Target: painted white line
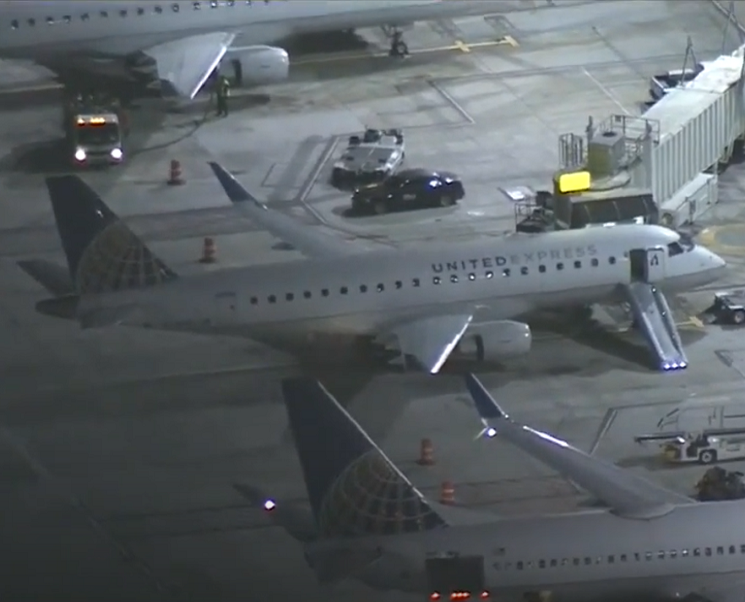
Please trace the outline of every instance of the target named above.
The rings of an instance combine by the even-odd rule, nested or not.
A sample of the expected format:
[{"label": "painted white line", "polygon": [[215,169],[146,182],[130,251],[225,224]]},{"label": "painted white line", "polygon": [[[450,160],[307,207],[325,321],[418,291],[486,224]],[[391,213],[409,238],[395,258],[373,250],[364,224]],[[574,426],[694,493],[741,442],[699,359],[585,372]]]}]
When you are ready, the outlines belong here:
[{"label": "painted white line", "polygon": [[613,93],[596,78],[592,75],[590,73],[587,69],[583,67],[582,71],[603,93],[627,115],[632,115],[630,111],[628,111]]}]

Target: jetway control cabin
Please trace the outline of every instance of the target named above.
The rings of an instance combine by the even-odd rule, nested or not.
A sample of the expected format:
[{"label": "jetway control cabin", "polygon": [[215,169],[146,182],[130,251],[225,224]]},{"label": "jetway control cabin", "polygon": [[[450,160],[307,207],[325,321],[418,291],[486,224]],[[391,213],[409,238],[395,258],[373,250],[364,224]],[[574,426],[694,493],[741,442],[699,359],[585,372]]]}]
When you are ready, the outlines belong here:
[{"label": "jetway control cabin", "polygon": [[533,198],[516,203],[517,232],[541,232],[555,230],[575,229],[617,223],[636,223],[659,224],[659,211],[650,190],[630,188],[621,188],[604,191],[591,191],[566,194],[538,191]]}]

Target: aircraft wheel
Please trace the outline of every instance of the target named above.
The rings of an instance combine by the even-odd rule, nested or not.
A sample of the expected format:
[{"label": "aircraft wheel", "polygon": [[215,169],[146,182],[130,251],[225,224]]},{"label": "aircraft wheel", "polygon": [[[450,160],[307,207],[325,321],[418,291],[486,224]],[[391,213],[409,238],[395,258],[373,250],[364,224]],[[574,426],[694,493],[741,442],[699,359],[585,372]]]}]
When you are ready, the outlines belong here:
[{"label": "aircraft wheel", "polygon": [[711,464],[716,462],[717,456],[715,451],[711,450],[705,450],[700,453],[699,458],[700,463],[705,464]]},{"label": "aircraft wheel", "polygon": [[742,325],[745,321],[745,311],[739,310],[738,310],[733,313],[732,319],[734,324],[738,325]]}]

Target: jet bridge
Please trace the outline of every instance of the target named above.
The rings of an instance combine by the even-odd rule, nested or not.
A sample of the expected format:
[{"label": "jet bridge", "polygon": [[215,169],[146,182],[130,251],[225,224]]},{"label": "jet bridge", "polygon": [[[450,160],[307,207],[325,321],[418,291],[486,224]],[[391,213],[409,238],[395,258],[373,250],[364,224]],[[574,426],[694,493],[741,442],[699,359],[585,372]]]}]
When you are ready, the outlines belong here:
[{"label": "jet bridge", "polygon": [[627,185],[650,190],[660,211],[660,222],[674,228],[693,221],[717,201],[717,175],[728,164],[737,148],[741,149],[745,132],[745,101],[743,97],[743,80],[745,44],[732,53],[701,64],[703,68],[693,79],[671,89],[641,117],[614,115],[597,125],[590,118],[585,135],[565,134],[559,138],[560,171],[588,168],[593,178],[593,189],[621,188]]},{"label": "jet bridge", "polygon": [[671,310],[662,292],[654,283],[664,277],[666,250],[661,248],[631,250],[630,257],[632,279],[630,284],[623,287],[637,326],[647,341],[654,357],[656,368],[665,371],[686,369],[688,363]]}]

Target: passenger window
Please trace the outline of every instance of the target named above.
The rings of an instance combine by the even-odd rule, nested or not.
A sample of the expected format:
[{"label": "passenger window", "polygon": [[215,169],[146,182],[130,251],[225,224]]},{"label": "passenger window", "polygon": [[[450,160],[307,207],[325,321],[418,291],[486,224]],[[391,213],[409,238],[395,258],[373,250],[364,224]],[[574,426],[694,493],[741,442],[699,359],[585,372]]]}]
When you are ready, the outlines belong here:
[{"label": "passenger window", "polygon": [[29,26],[35,26],[36,22],[37,21],[33,18],[31,18],[27,20]]},{"label": "passenger window", "polygon": [[100,17],[104,18],[108,18],[108,11],[103,10],[99,12],[100,16]]},{"label": "passenger window", "polygon": [[521,271],[521,275],[527,275],[528,273],[528,267],[523,266],[520,270]]},{"label": "passenger window", "polygon": [[469,273],[468,278],[469,280],[474,281],[476,279],[476,275],[473,273]]},{"label": "passenger window", "polygon": [[574,262],[574,266],[576,269],[580,269],[582,267],[581,262],[582,261],[576,261]]},{"label": "passenger window", "polygon": [[745,554],[745,544],[741,544],[740,547],[740,552],[741,554]]},{"label": "passenger window", "polygon": [[621,554],[620,557],[620,561],[622,562],[626,562],[627,560],[627,555],[625,554]]},{"label": "passenger window", "polygon": [[681,552],[681,556],[683,557],[687,557],[689,554],[689,553],[688,549],[683,549]]},{"label": "passenger window", "polygon": [[65,15],[63,18],[64,22],[68,24],[70,24],[72,21],[72,17],[68,15]]},{"label": "passenger window", "polygon": [[533,565],[532,561],[527,561],[527,567],[525,568],[531,569]]},{"label": "passenger window", "polygon": [[647,561],[651,561],[653,557],[653,555],[651,552],[647,552],[645,555],[645,557]]},{"label": "passenger window", "polygon": [[119,11],[120,16],[122,17],[126,17],[128,13],[129,12],[125,9],[123,9]]},{"label": "passenger window", "polygon": [[322,289],[321,293],[323,297],[328,297],[329,295],[329,290],[327,289]]},{"label": "passenger window", "polygon": [[52,17],[47,17],[46,20],[47,24],[52,25],[55,23],[54,18]]},{"label": "passenger window", "polygon": [[486,274],[486,278],[488,279],[492,279],[494,275],[495,274],[491,271],[487,271]]},{"label": "passenger window", "polygon": [[585,557],[584,560],[584,564],[587,565],[591,565],[592,563],[592,559],[589,557]]},{"label": "passenger window", "polygon": [[639,553],[634,553],[634,557],[635,561],[640,561],[641,559],[641,557]]},{"label": "passenger window", "polygon": [[137,9],[137,13],[139,16],[144,15],[145,11],[145,9],[141,7]]},{"label": "passenger window", "polygon": [[367,291],[367,286],[365,285],[361,285],[359,288],[360,292],[362,293],[366,293]]},{"label": "passenger window", "polygon": [[293,301],[294,297],[295,296],[291,293],[287,293],[286,296],[286,300],[289,301]]},{"label": "passenger window", "polygon": [[415,287],[419,287],[420,285],[420,279],[416,278],[412,280],[412,285]]},{"label": "passenger window", "polygon": [[271,294],[268,298],[268,302],[272,304],[276,303],[276,296],[272,295]]},{"label": "passenger window", "polygon": [[552,567],[556,567],[557,565],[557,560],[555,559],[551,559],[550,562],[550,566]]},{"label": "passenger window", "polygon": [[256,297],[251,297],[250,301],[251,305],[257,305],[258,303],[258,298]]},{"label": "passenger window", "polygon": [[671,550],[669,553],[669,557],[674,559],[675,558],[677,557],[677,551],[675,550]]},{"label": "passenger window", "polygon": [[395,285],[396,289],[400,289],[404,286],[403,285],[402,281],[396,281]]},{"label": "passenger window", "polygon": [[542,569],[545,568],[546,568],[546,564],[544,560],[539,560],[538,565],[538,567]]},{"label": "passenger window", "polygon": [[724,549],[722,546],[718,546],[716,550],[718,555],[723,555],[724,553]]},{"label": "passenger window", "polygon": [[510,269],[504,269],[502,273],[503,277],[507,277],[510,276]]},{"label": "passenger window", "polygon": [[608,559],[608,563],[614,563],[615,561],[615,559],[613,555],[609,555],[607,561]]},{"label": "passenger window", "polygon": [[384,285],[381,283],[379,283],[376,288],[377,292],[383,292],[384,290]]},{"label": "passenger window", "polygon": [[154,12],[157,14],[162,14],[163,9],[162,8],[161,6],[158,6],[154,7]]},{"label": "passenger window", "polygon": [[523,563],[522,561],[518,561],[517,560],[516,565],[517,570],[523,570]]},{"label": "passenger window", "polygon": [[557,270],[563,270],[564,266],[564,264],[562,263],[558,263],[556,266]]},{"label": "passenger window", "polygon": [[90,16],[89,13],[83,13],[81,16],[81,20],[85,21],[89,20]]},{"label": "passenger window", "polygon": [[312,297],[312,293],[309,291],[305,291],[304,294],[304,298],[306,299],[310,299]]},{"label": "passenger window", "polygon": [[14,31],[15,30],[19,28],[19,24],[18,20],[12,20],[11,23],[11,27]]},{"label": "passenger window", "polygon": [[708,547],[706,547],[705,550],[705,556],[711,556],[712,554],[712,548]]},{"label": "passenger window", "polygon": [[561,561],[561,566],[567,566],[569,562],[569,559],[565,558],[564,557]]},{"label": "passenger window", "polygon": [[658,554],[658,559],[664,559],[665,557],[665,552],[663,551],[659,551]]},{"label": "passenger window", "polygon": [[441,282],[441,281],[440,277],[436,276],[433,278],[433,282],[435,285],[439,285]]},{"label": "passenger window", "polygon": [[695,556],[697,557],[701,555],[700,549],[699,548],[695,548],[693,551],[693,556]]},{"label": "passenger window", "polygon": [[340,294],[345,295],[348,293],[348,288],[346,287],[341,287],[340,292]]},{"label": "passenger window", "polygon": [[458,281],[458,276],[454,274],[450,276],[450,279],[451,283],[457,283]]},{"label": "passenger window", "polygon": [[180,8],[180,7],[177,3],[173,3],[172,6],[173,13],[174,12],[179,12]]},{"label": "passenger window", "polygon": [[201,5],[200,2],[193,2],[193,6],[194,10],[199,10],[201,9]]},{"label": "passenger window", "polygon": [[538,267],[540,273],[545,273],[546,271],[546,266],[544,265],[539,265],[539,269]]},{"label": "passenger window", "polygon": [[500,570],[500,564],[501,563],[497,562],[492,565],[495,570]]},{"label": "passenger window", "polygon": [[616,263],[616,258],[612,256],[610,257],[609,258],[609,262],[612,266],[613,265]]},{"label": "passenger window", "polygon": [[578,558],[573,558],[573,565],[575,566],[579,566],[580,564],[580,559]]},{"label": "passenger window", "polygon": [[734,546],[729,546],[729,554],[735,554],[736,552],[736,547]]},{"label": "passenger window", "polygon": [[591,258],[591,266],[594,267],[598,267],[599,265],[599,261],[597,258],[593,258],[592,260]]}]

